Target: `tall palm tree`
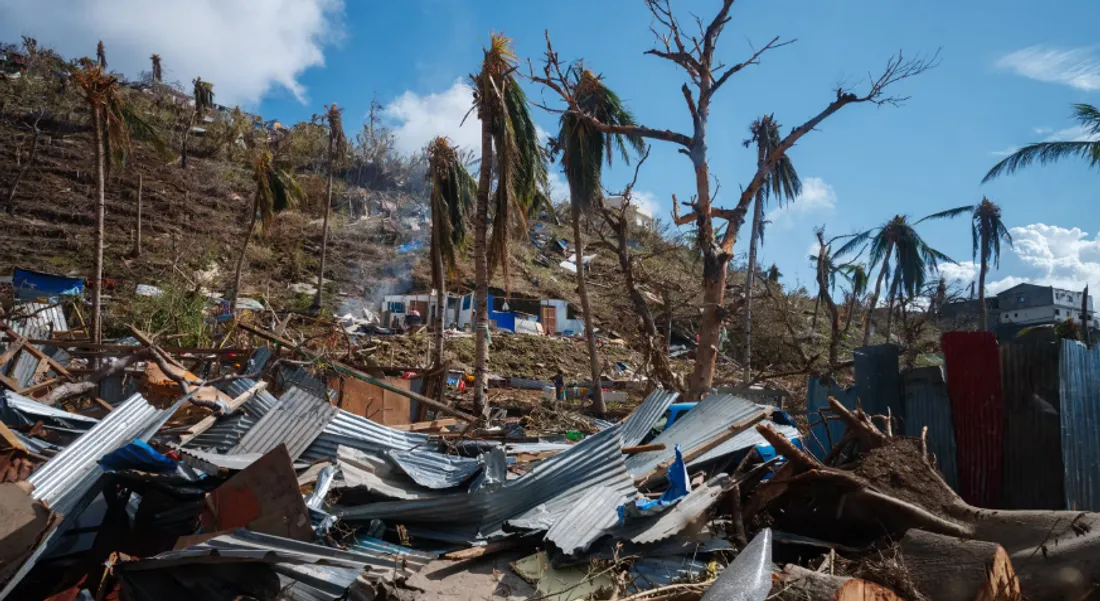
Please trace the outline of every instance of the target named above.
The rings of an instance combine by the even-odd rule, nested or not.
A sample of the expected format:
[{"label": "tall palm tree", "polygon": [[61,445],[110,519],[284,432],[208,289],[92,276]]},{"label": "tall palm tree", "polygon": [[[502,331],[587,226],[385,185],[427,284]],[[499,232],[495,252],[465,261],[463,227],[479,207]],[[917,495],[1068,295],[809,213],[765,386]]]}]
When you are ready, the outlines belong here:
[{"label": "tall palm tree", "polygon": [[929,215],[911,224],[907,215],[897,215],[883,225],[858,234],[836,252],[835,257],[843,257],[869,243],[869,269],[873,270],[881,261],[881,266],[868,306],[864,328],[863,345],[869,344],[873,313],[876,307],[883,283],[892,271],[894,280],[890,287],[891,291],[911,297],[924,287],[926,272],[936,272],[940,261],[955,262],[944,254],[925,243],[914,228],[927,220],[951,218],[970,212],[973,207],[965,206]]},{"label": "tall palm tree", "polygon": [[[532,205],[538,201],[539,188],[546,180],[546,167],[536,128],[531,117],[526,97],[514,76],[518,63],[510,39],[501,34],[493,33],[488,47],[483,50],[483,60],[479,72],[471,77],[474,91],[474,107],[482,124],[481,157],[474,225],[475,231],[474,249],[476,286],[475,371],[474,399],[475,411],[487,416],[485,397],[488,350],[488,286],[493,268],[500,267],[507,281],[509,275],[508,256],[508,241],[514,231],[526,231],[526,217]],[[493,197],[492,238],[488,239],[490,193]],[[496,187],[492,186],[494,173],[496,177]]]},{"label": "tall palm tree", "polygon": [[1055,163],[1064,159],[1075,158],[1084,159],[1093,167],[1100,165],[1100,115],[1100,108],[1086,104],[1077,104],[1073,106],[1075,116],[1089,139],[1069,141],[1047,141],[1030,144],[1019,149],[996,164],[983,178],[983,184],[1003,175],[1009,175],[1036,162],[1043,165]]},{"label": "tall palm tree", "polygon": [[305,198],[305,193],[291,173],[276,166],[271,152],[263,151],[256,155],[251,164],[253,181],[255,185],[253,200],[250,206],[249,224],[242,244],[235,271],[234,282],[229,300],[229,311],[235,311],[241,285],[243,266],[248,245],[258,220],[264,233],[268,232],[276,213],[295,207]]},{"label": "tall palm tree", "polygon": [[[593,410],[600,415],[606,414],[606,405],[602,394],[600,361],[596,346],[590,304],[585,283],[583,239],[581,235],[581,217],[589,215],[593,207],[599,204],[602,198],[602,172],[604,157],[610,165],[616,147],[625,162],[629,163],[628,145],[639,155],[646,151],[643,137],[603,133],[573,113],[564,113],[561,118],[556,147],[562,151],[562,163],[570,191],[570,203],[577,270],[577,288],[583,311],[592,380]],[[579,108],[598,119],[601,123],[622,126],[635,125],[633,116],[615,92],[606,87],[598,76],[578,66],[572,70],[576,74],[575,99]]]},{"label": "tall palm tree", "polygon": [[852,285],[848,293],[848,303],[846,319],[844,330],[845,334],[849,331],[852,319],[856,309],[856,304],[860,298],[866,294],[869,281],[869,275],[865,266],[861,264],[848,265],[845,269],[846,276]]},{"label": "tall palm tree", "polygon": [[152,70],[151,73],[152,79],[155,84],[159,84],[163,82],[163,78],[162,63],[160,55],[155,53],[151,55]]},{"label": "tall palm tree", "polygon": [[98,66],[103,70],[106,71],[107,67],[107,61],[105,55],[105,48],[104,44],[101,39],[97,44],[96,52],[97,62]]},{"label": "tall palm tree", "polygon": [[[744,367],[743,380],[748,383],[751,373],[751,358],[752,324],[751,317],[753,284],[755,279],[757,252],[758,244],[763,245],[764,224],[764,204],[773,196],[782,206],[783,200],[792,201],[801,193],[801,181],[790,159],[785,153],[775,164],[754,198],[753,222],[750,237],[749,254],[745,288],[745,339],[743,363]],[[755,121],[750,127],[751,137],[743,143],[747,147],[755,142],[757,146],[758,164],[765,162],[776,152],[781,140],[779,129],[780,125],[776,122],[773,115],[769,114]]]},{"label": "tall palm tree", "polygon": [[319,312],[322,306],[324,277],[327,255],[328,223],[332,200],[332,189],[334,173],[338,162],[344,158],[347,152],[347,139],[343,130],[341,110],[334,102],[331,106],[327,107],[324,119],[328,125],[328,176],[326,188],[326,198],[324,210],[321,252],[317,288],[313,304],[313,309]]},{"label": "tall palm tree", "polygon": [[978,284],[978,292],[980,316],[980,326],[983,331],[988,330],[988,310],[985,303],[985,282],[990,260],[998,269],[1001,250],[1001,240],[1005,241],[1011,248],[1013,243],[1011,236],[1001,219],[1001,211],[1000,207],[983,196],[983,200],[972,208],[972,229],[973,257],[980,260],[980,270]]},{"label": "tall palm tree", "polygon": [[467,212],[473,204],[477,191],[477,184],[460,159],[456,149],[443,137],[437,137],[428,145],[428,176],[430,183],[432,282],[437,294],[434,355],[433,364],[437,368],[443,364],[443,333],[446,325],[444,317],[446,308],[445,293],[446,276],[456,269],[457,257],[463,252],[468,241]]},{"label": "tall palm tree", "polygon": [[107,173],[112,163],[121,161],[131,147],[130,124],[134,118],[127,118],[127,112],[120,94],[120,87],[117,78],[106,73],[100,63],[84,57],[80,62],[80,67],[74,71],[74,77],[81,89],[83,98],[91,110],[92,115],[96,172],[96,219],[93,299],[91,333],[92,341],[99,344],[102,340],[102,317],[101,313],[105,225],[105,184]]},{"label": "tall palm tree", "polygon": [[188,140],[197,118],[203,116],[207,110],[213,106],[214,100],[213,84],[209,82],[205,82],[199,77],[193,81],[193,102],[194,106],[187,126],[183,134],[181,148],[181,167],[187,169],[188,149]]}]

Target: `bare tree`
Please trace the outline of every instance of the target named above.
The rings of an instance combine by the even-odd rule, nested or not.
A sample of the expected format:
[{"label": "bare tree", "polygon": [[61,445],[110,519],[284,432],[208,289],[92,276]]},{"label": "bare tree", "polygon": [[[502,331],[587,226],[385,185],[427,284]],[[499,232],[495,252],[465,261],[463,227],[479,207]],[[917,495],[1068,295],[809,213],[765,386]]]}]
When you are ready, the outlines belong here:
[{"label": "bare tree", "polygon": [[[684,70],[692,84],[684,83],[681,88],[693,125],[691,134],[643,126],[609,125],[581,109],[573,99],[574,90],[547,33],[547,50],[541,75],[531,69],[532,79],[557,93],[567,106],[563,111],[579,115],[603,132],[642,136],[675,144],[692,162],[695,172],[696,193],[690,202],[683,203],[690,211],[682,216],[676,213],[676,225],[695,224],[696,242],[703,257],[704,308],[697,359],[690,383],[690,395],[697,398],[712,385],[720,336],[727,314],[724,304],[728,268],[739,233],[749,207],[776,164],[795,143],[829,117],[847,105],[863,103],[900,105],[906,98],[886,95],[886,91],[891,85],[922,73],[935,66],[938,53],[929,58],[906,59],[901,52],[890,58],[878,77],[872,75],[862,96],[839,85],[835,90],[835,97],[818,113],[783,137],[773,153],[758,159],[755,175],[742,190],[736,206],[730,210],[713,206],[707,151],[707,129],[711,105],[715,93],[735,74],[749,66],[759,64],[762,54],[794,42],[781,40],[777,35],[741,62],[727,64],[714,56],[721,33],[732,18],[728,15],[735,0],[724,0],[716,15],[707,23],[696,16],[697,33],[685,31],[671,9],[670,0],[645,0],[654,20],[651,29],[657,41],[656,47],[646,53],[672,62]],[[727,221],[728,225],[719,240],[713,221],[716,217]]]}]

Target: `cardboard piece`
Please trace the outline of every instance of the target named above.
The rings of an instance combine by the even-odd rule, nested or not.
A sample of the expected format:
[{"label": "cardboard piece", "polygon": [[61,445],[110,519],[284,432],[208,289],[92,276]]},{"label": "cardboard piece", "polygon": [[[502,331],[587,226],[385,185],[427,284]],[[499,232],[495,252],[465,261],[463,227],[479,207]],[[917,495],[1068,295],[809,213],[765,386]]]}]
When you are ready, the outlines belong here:
[{"label": "cardboard piece", "polygon": [[280,445],[206,495],[205,506],[200,516],[204,532],[213,532],[244,527],[254,531],[307,542],[314,540],[308,512],[299,488],[296,475],[285,445]]},{"label": "cardboard piece", "polygon": [[[410,425],[410,399],[367,382],[347,377],[343,383],[343,401],[341,408],[353,414],[365,417],[377,423],[390,426]],[[386,378],[385,383],[403,390],[410,390],[411,382],[400,378]],[[328,387],[333,390],[340,390],[339,378],[332,378]]]}]

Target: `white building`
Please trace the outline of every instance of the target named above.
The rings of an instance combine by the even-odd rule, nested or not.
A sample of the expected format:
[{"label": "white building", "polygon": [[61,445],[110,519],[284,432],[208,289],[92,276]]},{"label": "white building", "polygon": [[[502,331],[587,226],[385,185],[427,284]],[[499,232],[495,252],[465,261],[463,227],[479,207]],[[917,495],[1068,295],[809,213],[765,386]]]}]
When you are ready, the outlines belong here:
[{"label": "white building", "polygon": [[[633,224],[637,227],[648,229],[653,229],[655,224],[654,216],[633,202],[628,209],[629,217],[633,220]],[[620,210],[625,199],[621,196],[610,196],[604,198],[604,205],[608,208],[615,210]]]},{"label": "white building", "polygon": [[[1048,324],[1067,320],[1072,318],[1080,322],[1083,292],[1029,284],[1020,284],[997,294],[997,304],[1001,324],[1024,325]],[[1100,327],[1093,308],[1093,301],[1090,295],[1087,301],[1088,315],[1088,326],[1095,328]]]}]

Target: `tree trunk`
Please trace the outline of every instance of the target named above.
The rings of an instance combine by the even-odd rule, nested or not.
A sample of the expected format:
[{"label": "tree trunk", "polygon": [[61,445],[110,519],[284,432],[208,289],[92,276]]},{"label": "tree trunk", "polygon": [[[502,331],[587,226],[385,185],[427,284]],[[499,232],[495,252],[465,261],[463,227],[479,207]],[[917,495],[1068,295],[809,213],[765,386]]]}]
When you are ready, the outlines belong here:
[{"label": "tree trunk", "polygon": [[[92,310],[92,341],[97,344],[102,343],[102,298],[105,224],[105,173],[103,137],[104,136],[102,115],[100,107],[96,106],[93,110],[93,122],[95,151],[97,192],[96,197],[96,220],[94,273],[93,280],[94,284]],[[93,368],[98,366],[97,361],[93,363]]]},{"label": "tree trunk", "polygon": [[818,303],[824,302],[830,318],[829,358],[829,375],[834,377],[837,370],[838,360],[838,352],[840,340],[839,315],[837,307],[828,290],[828,267],[825,263],[825,257],[827,249],[824,241],[823,232],[818,231],[819,249],[817,276],[817,281],[819,288]]},{"label": "tree trunk", "polygon": [[888,300],[888,307],[886,323],[884,332],[887,345],[891,342],[891,337],[894,312],[897,294],[892,285]]},{"label": "tree trunk", "polygon": [[251,216],[246,234],[242,244],[235,271],[234,283],[229,301],[229,309],[231,313],[235,314],[235,308],[241,286],[243,267],[245,259],[247,248],[257,220],[257,205],[251,204]]},{"label": "tree trunk", "polygon": [[191,130],[194,126],[194,122],[197,114],[197,110],[193,110],[190,117],[188,124],[183,134],[181,148],[181,168],[187,169],[188,161],[188,143]]},{"label": "tree trunk", "polygon": [[135,245],[132,254],[134,258],[140,257],[142,253],[142,237],[143,215],[143,175],[139,173],[139,178],[137,196],[137,212],[135,234]]},{"label": "tree trunk", "polygon": [[854,294],[851,294],[847,304],[847,312],[843,332],[846,336],[849,331],[852,322],[852,318],[856,308],[856,298]]},{"label": "tree trunk", "polygon": [[474,222],[475,288],[475,311],[476,315],[475,336],[475,354],[474,413],[480,417],[487,417],[489,408],[485,397],[487,381],[488,339],[489,324],[488,315],[488,275],[487,246],[488,210],[493,160],[492,134],[488,120],[482,119],[482,148],[476,210]]},{"label": "tree trunk", "polygon": [[748,264],[745,280],[745,344],[743,358],[743,381],[746,385],[751,379],[752,307],[752,295],[756,269],[757,249],[760,225],[763,218],[763,198],[758,194],[754,201],[753,220],[750,241]]},{"label": "tree trunk", "polygon": [[580,219],[581,215],[579,208],[575,202],[571,202],[571,213],[573,229],[577,272],[577,289],[584,315],[585,333],[588,350],[592,380],[590,388],[590,394],[593,401],[593,411],[601,417],[606,415],[606,405],[603,398],[600,360],[596,345],[592,314],[585,281],[583,258],[583,241],[581,236]]},{"label": "tree trunk", "polygon": [[982,331],[988,331],[988,311],[985,301],[985,282],[988,266],[988,258],[985,249],[988,248],[986,238],[988,233],[984,231],[981,234],[981,245],[980,270],[978,288],[979,312],[979,324]]},{"label": "tree trunk", "polygon": [[[443,365],[443,347],[445,323],[445,312],[446,306],[444,286],[444,269],[441,246],[441,237],[439,221],[446,216],[432,214],[432,239],[431,243],[432,253],[432,285],[436,292],[436,311],[432,368],[437,369]],[[439,387],[441,392],[445,386],[446,377],[444,373],[442,380],[444,386]]]},{"label": "tree trunk", "polygon": [[815,572],[790,563],[780,572],[774,573],[772,594],[767,598],[785,601],[902,601],[902,597],[886,587],[861,579]]},{"label": "tree trunk", "polygon": [[36,158],[39,144],[40,132],[36,121],[31,149],[28,158],[14,180],[8,194],[6,208],[7,214],[14,217],[15,211],[15,198],[18,186],[32,165]]},{"label": "tree trunk", "polygon": [[917,590],[927,598],[938,601],[969,601],[1019,598],[1020,592],[1019,582],[1007,552],[997,543],[957,538],[914,529],[909,531],[901,541],[900,549],[906,569],[909,573]]},{"label": "tree trunk", "polygon": [[889,242],[883,257],[883,263],[876,281],[866,314],[866,322],[864,325],[864,332],[862,346],[868,346],[870,339],[870,333],[872,325],[873,313],[876,307],[882,284],[884,280],[891,252],[893,249],[893,243]]},{"label": "tree trunk", "polygon": [[[701,217],[697,220],[697,235],[703,255],[704,270],[703,275],[703,297],[704,305],[699,334],[699,343],[696,349],[696,362],[691,376],[687,400],[699,400],[709,391],[712,385],[722,331],[727,314],[724,306],[728,264],[733,255],[719,248],[715,241],[713,226],[709,215],[711,199],[708,166],[706,162],[705,123],[697,118],[696,129],[696,142],[690,153],[695,168],[697,192],[697,211]],[[728,227],[741,226],[732,223]]]},{"label": "tree trunk", "polygon": [[335,159],[333,152],[333,142],[330,137],[329,146],[329,166],[326,190],[326,198],[323,216],[323,223],[322,240],[317,289],[312,307],[319,313],[322,306],[325,266],[326,268],[327,252],[328,226],[332,195],[333,175]]}]

